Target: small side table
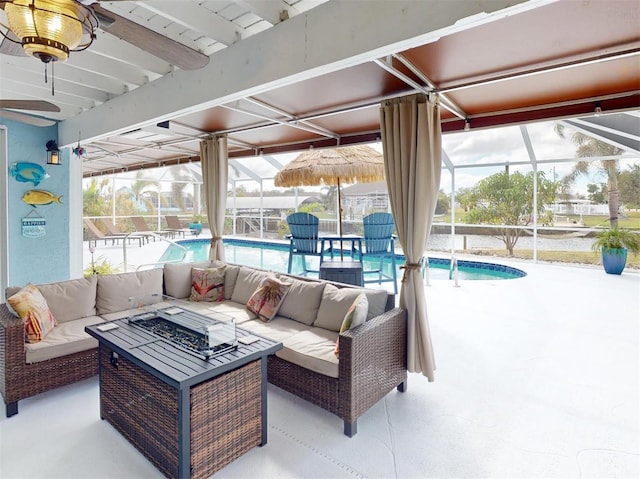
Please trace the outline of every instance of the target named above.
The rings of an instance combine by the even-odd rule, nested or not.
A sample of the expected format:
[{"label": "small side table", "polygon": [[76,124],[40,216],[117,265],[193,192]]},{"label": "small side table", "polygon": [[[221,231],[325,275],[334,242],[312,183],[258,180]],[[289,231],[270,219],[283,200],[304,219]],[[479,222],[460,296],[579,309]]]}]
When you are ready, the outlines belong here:
[{"label": "small side table", "polygon": [[350,284],[358,286],[363,286],[362,264],[358,261],[323,261],[320,266],[320,271],[319,275],[320,279]]}]

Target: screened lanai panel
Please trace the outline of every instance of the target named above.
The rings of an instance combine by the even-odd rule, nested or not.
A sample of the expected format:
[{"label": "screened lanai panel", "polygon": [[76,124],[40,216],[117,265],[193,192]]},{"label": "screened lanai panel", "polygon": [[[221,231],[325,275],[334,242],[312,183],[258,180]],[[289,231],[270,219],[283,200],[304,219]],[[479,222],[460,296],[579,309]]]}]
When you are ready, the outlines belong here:
[{"label": "screened lanai panel", "polygon": [[[598,162],[599,158],[591,159],[578,156],[578,145],[574,137],[576,133],[587,134],[591,133],[588,129],[578,128],[586,124],[598,123],[601,125],[608,124],[607,118],[611,119],[610,124],[615,124],[616,117],[623,117],[635,120],[635,135],[640,134],[640,119],[634,115],[623,113],[579,118],[574,120],[556,122],[543,122],[527,125],[527,129],[538,163],[538,170],[546,172],[547,178],[560,181],[574,169],[577,161]],[[576,186],[577,190],[584,191],[587,183],[598,183],[606,180],[599,172],[596,164],[587,175],[581,175],[577,180]],[[600,131],[601,135],[594,136],[598,141],[613,142],[614,146],[623,147],[617,140],[629,141],[629,138],[620,136],[628,133],[609,131]],[[618,160],[620,168],[624,168],[631,164],[640,160],[640,155],[628,149],[614,158]],[[562,132],[562,137],[559,133],[558,127]],[[571,123],[575,120],[575,125]]]},{"label": "screened lanai panel", "polygon": [[512,163],[529,163],[529,158],[520,129],[515,126],[485,130],[471,130],[466,132],[443,135],[442,140],[443,148],[454,166],[466,168],[472,166],[503,164],[507,162]]},{"label": "screened lanai panel", "polygon": [[[526,126],[537,160],[542,163],[555,162],[556,159],[558,163],[565,162],[574,163],[577,158],[576,150],[577,146],[572,139],[575,130],[570,127],[564,126],[555,121],[530,124]],[[543,169],[548,167],[540,167]]]},{"label": "screened lanai panel", "polygon": [[573,127],[602,140],[610,142],[630,153],[640,154],[640,116],[637,111],[617,114],[603,115],[596,117],[572,119],[564,121],[565,124]]}]

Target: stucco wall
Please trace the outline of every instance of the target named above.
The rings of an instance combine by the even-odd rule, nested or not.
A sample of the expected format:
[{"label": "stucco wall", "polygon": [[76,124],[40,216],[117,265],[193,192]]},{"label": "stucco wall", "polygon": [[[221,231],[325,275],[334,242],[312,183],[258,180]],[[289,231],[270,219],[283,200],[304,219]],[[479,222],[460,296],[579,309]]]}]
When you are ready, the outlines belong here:
[{"label": "stucco wall", "polygon": [[[7,179],[8,237],[8,264],[9,268],[8,281],[9,285],[23,285],[28,282],[43,283],[62,280],[70,278],[69,253],[69,149],[61,151],[62,165],[46,165],[46,142],[52,139],[57,140],[57,126],[42,128],[2,119],[2,124],[6,125],[8,133],[7,150],[8,154],[7,167],[17,162],[29,162],[42,165],[49,176],[36,187],[30,182],[19,182],[9,174]],[[22,219],[34,210],[46,220],[45,236],[37,238],[24,237],[22,233]],[[21,200],[24,193],[32,189],[43,189],[61,197],[62,204],[55,203],[33,207]]]}]

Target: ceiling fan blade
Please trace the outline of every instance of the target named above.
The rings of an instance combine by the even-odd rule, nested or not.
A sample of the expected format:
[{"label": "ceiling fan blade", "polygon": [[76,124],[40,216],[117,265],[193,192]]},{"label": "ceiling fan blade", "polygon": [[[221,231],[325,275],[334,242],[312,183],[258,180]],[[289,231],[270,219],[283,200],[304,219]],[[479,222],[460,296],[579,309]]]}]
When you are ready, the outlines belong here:
[{"label": "ceiling fan blade", "polygon": [[101,29],[162,59],[185,70],[193,70],[202,68],[208,64],[209,57],[195,50],[125,18],[103,8],[97,3],[93,3],[91,7],[99,20]]},{"label": "ceiling fan blade", "polygon": [[7,110],[0,110],[0,117],[3,117],[12,120],[32,125],[38,127],[47,127],[55,125],[56,122],[54,121],[32,116],[25,114]]},{"label": "ceiling fan blade", "polygon": [[6,33],[7,38],[2,37],[2,42],[0,42],[0,54],[4,54],[14,56],[28,56],[24,51],[20,41],[18,37],[9,29]]},{"label": "ceiling fan blade", "polygon": [[56,105],[50,102],[41,100],[0,100],[0,108],[16,109],[21,110],[46,111],[47,112],[60,112],[60,108]]}]

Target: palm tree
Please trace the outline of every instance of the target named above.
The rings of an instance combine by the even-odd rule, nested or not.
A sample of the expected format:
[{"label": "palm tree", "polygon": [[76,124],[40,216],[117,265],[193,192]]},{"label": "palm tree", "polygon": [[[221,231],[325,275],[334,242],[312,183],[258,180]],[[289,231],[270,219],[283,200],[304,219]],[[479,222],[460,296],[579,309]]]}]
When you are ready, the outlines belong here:
[{"label": "palm tree", "polygon": [[[577,157],[583,158],[620,155],[625,151],[615,146],[587,135],[580,132],[574,132],[571,136],[571,141],[577,146],[576,153]],[[607,159],[603,159],[598,162],[598,169],[607,176],[607,184],[610,228],[616,228],[618,224],[618,214],[619,202],[618,181],[619,169],[617,160]],[[571,172],[567,175],[563,181],[567,183],[573,183],[580,176],[587,175],[594,162],[588,162],[583,160],[577,162]],[[555,131],[560,137],[565,138],[564,133],[564,125],[560,124],[555,124]]]},{"label": "palm tree", "polygon": [[169,172],[172,178],[171,189],[171,194],[172,202],[179,208],[181,212],[185,212],[184,191],[187,185],[193,181],[193,179],[188,170],[184,165],[177,165],[170,167]]},{"label": "palm tree", "polygon": [[[141,202],[145,204],[147,208],[148,212],[152,213],[155,211],[155,207],[153,203],[149,199],[142,195],[143,192],[148,191],[153,191],[157,193],[157,182],[151,180],[147,180],[143,179],[144,173],[140,171],[136,173],[136,179],[131,186],[134,197],[137,202]],[[158,200],[158,206],[160,203]]]},{"label": "palm tree", "polygon": [[455,193],[455,198],[466,213],[467,211],[476,207],[479,200],[474,192],[474,188],[464,187],[466,188],[459,188],[456,194]]},{"label": "palm tree", "polygon": [[110,184],[108,179],[104,179],[99,182],[94,178],[87,187],[83,191],[83,212],[84,216],[102,216],[109,213],[111,206]]},{"label": "palm tree", "polygon": [[325,210],[332,212],[336,210],[337,198],[337,186],[334,185],[330,186],[326,186],[322,188],[324,195],[323,201]]}]

